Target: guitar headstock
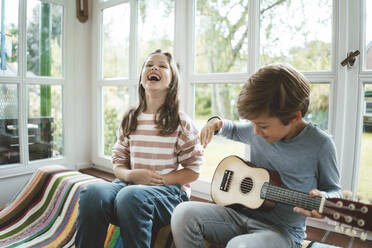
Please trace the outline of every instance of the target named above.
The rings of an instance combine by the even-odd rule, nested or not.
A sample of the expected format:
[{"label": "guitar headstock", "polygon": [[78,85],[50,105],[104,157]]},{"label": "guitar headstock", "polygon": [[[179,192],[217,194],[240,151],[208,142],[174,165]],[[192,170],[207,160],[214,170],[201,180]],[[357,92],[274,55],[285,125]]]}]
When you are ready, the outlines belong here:
[{"label": "guitar headstock", "polygon": [[[372,205],[360,202],[361,198],[360,195],[356,197],[358,201],[351,200],[351,193],[347,192],[342,194],[348,199],[334,198],[327,198],[325,204],[324,209],[322,214],[335,221],[340,223],[340,225],[336,227],[336,231],[340,232],[344,232],[350,236],[357,236],[357,233],[355,229],[361,229],[365,231],[372,231]],[[362,232],[360,236],[362,240],[366,240],[366,232]],[[347,228],[345,232],[345,230],[345,224]]]}]

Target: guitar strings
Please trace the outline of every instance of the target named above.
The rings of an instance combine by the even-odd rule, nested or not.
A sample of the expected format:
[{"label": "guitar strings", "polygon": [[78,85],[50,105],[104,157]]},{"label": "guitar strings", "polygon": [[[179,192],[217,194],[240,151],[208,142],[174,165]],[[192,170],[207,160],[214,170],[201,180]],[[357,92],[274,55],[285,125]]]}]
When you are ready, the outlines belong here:
[{"label": "guitar strings", "polygon": [[320,205],[321,200],[320,196],[315,198],[310,196],[304,193],[291,190],[287,189],[277,186],[273,185],[269,185],[267,193],[267,198],[271,198],[279,202],[286,203],[290,205],[297,206],[310,210],[314,210],[312,209],[318,210]]}]

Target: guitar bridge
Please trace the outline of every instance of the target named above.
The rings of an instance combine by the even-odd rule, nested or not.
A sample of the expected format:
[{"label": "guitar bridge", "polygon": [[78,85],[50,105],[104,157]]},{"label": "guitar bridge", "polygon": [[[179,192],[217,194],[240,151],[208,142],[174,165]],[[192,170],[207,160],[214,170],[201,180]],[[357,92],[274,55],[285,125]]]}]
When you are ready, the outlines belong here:
[{"label": "guitar bridge", "polygon": [[223,178],[220,186],[220,190],[227,192],[229,189],[230,184],[232,179],[233,171],[229,170],[225,170]]}]

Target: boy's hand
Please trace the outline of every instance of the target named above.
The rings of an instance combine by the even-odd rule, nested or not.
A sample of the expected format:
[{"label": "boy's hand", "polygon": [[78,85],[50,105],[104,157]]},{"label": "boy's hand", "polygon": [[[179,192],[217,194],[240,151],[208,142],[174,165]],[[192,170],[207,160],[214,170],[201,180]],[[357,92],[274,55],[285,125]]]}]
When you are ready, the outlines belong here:
[{"label": "boy's hand", "polygon": [[223,124],[223,121],[218,118],[214,118],[209,121],[208,121],[206,125],[202,128],[200,136],[200,141],[204,148],[209,144],[212,139],[214,135],[214,132],[217,131],[222,128]]},{"label": "boy's hand", "polygon": [[[315,210],[310,211],[299,207],[294,207],[294,212],[301,214],[307,217],[320,218],[325,218]],[[323,194],[319,191],[320,190],[314,189],[310,191],[309,195],[313,197],[318,196],[323,197]]]},{"label": "boy's hand", "polygon": [[156,186],[163,185],[164,183],[164,181],[163,176],[153,171],[146,169],[136,169],[131,171],[130,170],[129,180],[134,184],[139,184],[152,186]]}]

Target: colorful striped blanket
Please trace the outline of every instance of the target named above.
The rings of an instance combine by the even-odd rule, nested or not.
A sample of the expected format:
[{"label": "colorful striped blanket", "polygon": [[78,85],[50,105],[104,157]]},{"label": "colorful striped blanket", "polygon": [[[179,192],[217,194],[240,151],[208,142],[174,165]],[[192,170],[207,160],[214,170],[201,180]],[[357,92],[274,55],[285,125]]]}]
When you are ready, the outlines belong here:
[{"label": "colorful striped blanket", "polygon": [[91,183],[99,181],[100,179],[68,169],[62,166],[47,166],[39,169],[35,172],[25,186],[0,213],[0,247],[72,247],[74,242],[75,230],[75,224],[78,211],[78,207],[79,193],[83,187]]}]

